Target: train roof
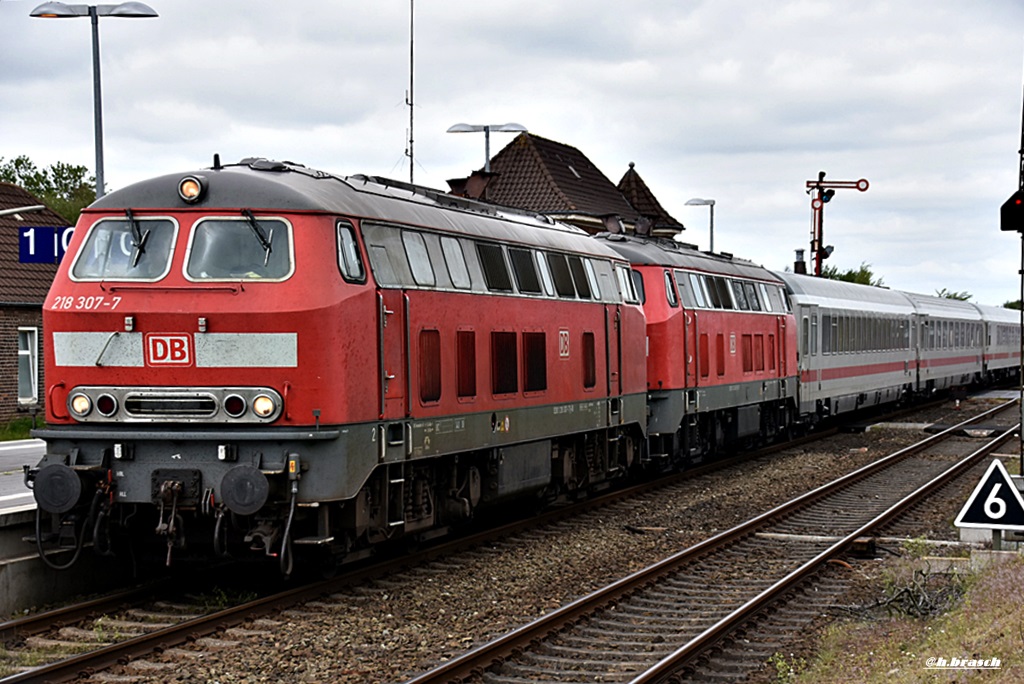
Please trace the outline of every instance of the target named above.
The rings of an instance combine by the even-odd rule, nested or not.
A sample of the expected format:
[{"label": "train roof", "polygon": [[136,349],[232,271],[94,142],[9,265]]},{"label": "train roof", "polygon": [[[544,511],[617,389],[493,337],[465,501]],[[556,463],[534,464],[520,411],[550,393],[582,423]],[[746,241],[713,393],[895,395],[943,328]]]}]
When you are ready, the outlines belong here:
[{"label": "train roof", "polygon": [[922,315],[969,320],[981,320],[981,313],[977,306],[965,301],[913,293],[906,293],[907,297],[914,303],[918,313]]},{"label": "train roof", "polygon": [[1019,325],[1021,314],[1020,310],[988,305],[973,304],[981,313],[983,319],[989,322],[994,322],[1015,325]]},{"label": "train roof", "polygon": [[728,276],[733,276],[778,283],[779,279],[769,270],[750,261],[733,257],[728,254],[715,254],[699,251],[696,247],[665,238],[628,235],[621,233],[601,233],[595,238],[606,243],[634,265],[641,266],[647,265],[680,268],[706,273]]},{"label": "train roof", "polygon": [[[216,159],[212,168],[166,175],[142,181],[113,192],[96,201],[86,211],[119,209],[190,210],[215,210],[230,208],[328,213],[395,224],[422,227],[450,233],[552,249],[609,257],[618,256],[579,228],[560,223],[539,215],[459,197],[440,191],[377,177],[361,175],[342,177],[289,162],[280,162],[259,158],[247,158],[236,164],[220,165]],[[198,202],[186,203],[178,194],[179,182],[187,176],[199,177],[205,183],[205,191]]]},{"label": "train roof", "polygon": [[915,306],[904,293],[883,288],[852,283],[825,278],[789,273],[775,273],[779,278],[783,280],[795,303],[806,303],[852,310],[877,312],[909,315],[915,313]]}]

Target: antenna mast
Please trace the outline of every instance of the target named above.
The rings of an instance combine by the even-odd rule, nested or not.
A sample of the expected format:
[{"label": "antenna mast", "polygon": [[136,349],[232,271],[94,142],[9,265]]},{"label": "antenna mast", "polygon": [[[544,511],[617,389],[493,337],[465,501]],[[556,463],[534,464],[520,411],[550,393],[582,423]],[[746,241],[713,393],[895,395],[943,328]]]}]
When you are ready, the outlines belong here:
[{"label": "antenna mast", "polygon": [[414,89],[414,0],[410,0],[410,27],[409,50],[409,88],[407,93],[406,102],[409,108],[409,127],[408,131],[409,135],[406,154],[409,158],[409,180],[410,184],[414,184]]}]

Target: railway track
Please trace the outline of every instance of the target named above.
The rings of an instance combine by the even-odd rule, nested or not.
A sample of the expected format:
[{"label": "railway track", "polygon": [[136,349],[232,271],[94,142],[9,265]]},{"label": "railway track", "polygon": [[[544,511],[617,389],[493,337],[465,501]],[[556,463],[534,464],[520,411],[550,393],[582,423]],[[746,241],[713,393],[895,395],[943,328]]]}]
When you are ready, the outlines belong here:
[{"label": "railway track", "polygon": [[973,448],[976,442],[954,439],[968,426],[993,420],[1010,409],[1005,404],[910,446],[647,568],[637,572],[415,678],[407,684],[434,684],[440,682],[486,682],[490,684],[514,684],[541,681],[577,682],[616,681],[643,684],[666,681],[683,681],[713,660],[713,651],[728,648],[728,637],[736,628],[756,622],[757,616],[819,571],[826,562],[841,555],[855,540],[868,535],[999,448],[1013,435],[1011,426],[980,448]]},{"label": "railway track", "polygon": [[[128,595],[94,601],[86,605],[0,624],[9,652],[15,649],[14,644],[28,636],[50,631],[76,634],[78,644],[70,649],[84,652],[55,651],[52,655],[61,659],[0,680],[6,684],[17,682],[65,681],[132,661],[145,663],[147,654],[172,651],[177,646],[189,642],[228,645],[242,623],[260,624],[259,618],[322,597],[371,578],[398,571],[403,567],[421,566],[432,559],[454,554],[464,549],[578,516],[588,509],[600,509],[618,501],[627,500],[649,490],[674,484],[752,458],[750,453],[733,459],[720,461],[651,483],[625,489],[573,506],[452,541],[424,551],[350,571],[333,580],[305,584],[285,592],[222,610],[212,610],[208,602],[201,604],[172,600],[154,600],[142,588]],[[104,643],[103,637],[116,637],[117,643]],[[149,615],[144,619],[131,617],[140,613]],[[183,591],[170,591],[170,595],[181,596]],[[89,639],[90,632],[102,639]],[[796,443],[790,442],[782,446],[791,448]]]}]

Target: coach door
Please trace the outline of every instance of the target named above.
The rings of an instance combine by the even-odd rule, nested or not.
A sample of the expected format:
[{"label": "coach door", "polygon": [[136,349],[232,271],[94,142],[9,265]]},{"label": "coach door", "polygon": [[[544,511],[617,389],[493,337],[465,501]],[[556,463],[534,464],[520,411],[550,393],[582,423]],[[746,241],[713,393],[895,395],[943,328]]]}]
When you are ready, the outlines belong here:
[{"label": "coach door", "polygon": [[408,298],[404,291],[397,289],[378,289],[378,340],[380,416],[386,420],[403,420],[408,414],[407,408],[408,382],[408,350],[409,346],[408,325]]}]

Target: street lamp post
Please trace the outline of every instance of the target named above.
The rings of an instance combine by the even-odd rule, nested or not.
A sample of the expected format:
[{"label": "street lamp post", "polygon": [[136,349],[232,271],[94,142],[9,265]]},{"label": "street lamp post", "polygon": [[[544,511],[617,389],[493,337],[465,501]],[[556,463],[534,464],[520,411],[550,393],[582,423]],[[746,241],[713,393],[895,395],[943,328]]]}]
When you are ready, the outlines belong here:
[{"label": "street lamp post", "polygon": [[89,5],[79,4],[71,5],[61,2],[47,2],[37,6],[29,16],[40,18],[64,18],[89,17],[92,25],[92,50],[95,148],[96,164],[96,198],[101,198],[104,194],[104,171],[99,41],[99,16],[109,16],[127,18],[153,18],[158,16],[157,12],[143,2],[126,2],[114,5]]},{"label": "street lamp post", "polygon": [[710,229],[709,252],[714,253],[714,214],[715,200],[711,199],[693,198],[684,203],[685,205],[692,206],[709,206],[710,210]]},{"label": "street lamp post", "polygon": [[489,137],[491,131],[500,132],[527,132],[526,127],[516,123],[509,123],[497,125],[482,125],[458,123],[447,129],[447,133],[484,132],[485,138],[485,159],[484,172],[490,172],[490,152]]}]

